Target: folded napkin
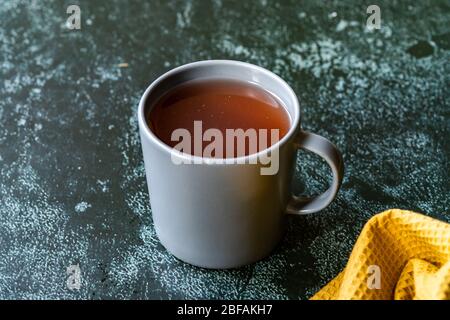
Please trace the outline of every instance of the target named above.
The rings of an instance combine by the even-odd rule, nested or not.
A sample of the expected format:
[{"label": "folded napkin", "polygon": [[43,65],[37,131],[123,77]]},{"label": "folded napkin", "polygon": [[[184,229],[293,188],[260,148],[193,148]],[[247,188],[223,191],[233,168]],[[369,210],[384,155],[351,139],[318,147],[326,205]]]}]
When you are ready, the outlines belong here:
[{"label": "folded napkin", "polygon": [[394,209],[377,214],[366,223],[353,249],[345,269],[334,279],[312,297],[311,300],[360,299],[368,300],[377,299],[389,300],[430,299],[443,299],[450,300],[450,224],[445,223],[423,215],[409,211]]}]

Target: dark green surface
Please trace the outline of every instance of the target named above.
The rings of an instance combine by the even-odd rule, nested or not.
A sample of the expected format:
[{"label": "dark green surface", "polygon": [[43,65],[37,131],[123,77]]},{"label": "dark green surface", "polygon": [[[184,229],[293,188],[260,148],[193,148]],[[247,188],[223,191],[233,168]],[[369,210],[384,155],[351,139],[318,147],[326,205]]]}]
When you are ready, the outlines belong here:
[{"label": "dark green surface", "polygon": [[[381,29],[369,33],[365,28],[367,3],[359,1],[144,1],[81,1],[82,30],[73,32],[65,28],[67,1],[7,1],[0,3],[0,298],[248,298],[305,299],[334,277],[344,266],[352,246],[365,222],[375,213],[394,207],[415,210],[446,221],[450,220],[450,164],[449,41],[450,3],[446,1],[378,1],[382,15]],[[158,242],[153,228],[135,115],[139,98],[149,83],[162,73],[183,63],[212,58],[236,59],[250,62],[272,70],[284,78],[298,94],[302,107],[303,127],[333,140],[343,152],[346,168],[344,183],[336,201],[318,215],[290,218],[287,236],[272,256],[254,265],[231,271],[207,271],[181,263],[167,253]],[[329,169],[316,157],[301,152],[302,171],[297,173],[295,190],[313,193],[322,191],[328,183]],[[80,291],[70,291],[66,286],[66,267],[79,263],[83,275]],[[128,68],[119,68],[118,64],[127,62]]]}]

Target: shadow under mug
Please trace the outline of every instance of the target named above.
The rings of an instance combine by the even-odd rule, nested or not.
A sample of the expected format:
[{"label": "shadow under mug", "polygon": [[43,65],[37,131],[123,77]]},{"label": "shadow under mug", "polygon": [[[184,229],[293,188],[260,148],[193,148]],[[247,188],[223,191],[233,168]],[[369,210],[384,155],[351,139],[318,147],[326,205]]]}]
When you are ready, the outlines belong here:
[{"label": "shadow under mug", "polygon": [[[153,221],[158,237],[165,248],[179,259],[197,266],[209,268],[234,268],[260,260],[271,252],[283,236],[287,214],[307,214],[323,210],[335,197],[343,179],[343,159],[337,148],[325,138],[302,130],[300,124],[300,107],[296,95],[286,82],[270,71],[248,63],[226,60],[210,60],[190,63],[171,70],[158,78],[147,88],[140,101],[138,112],[139,126]],[[236,163],[232,157],[217,163],[199,164],[176,164],[172,158],[189,156],[180,152],[174,153],[172,148],[162,142],[150,129],[146,119],[154,101],[176,86],[192,79],[233,79],[255,83],[281,100],[291,118],[291,126],[287,134],[269,148],[246,157],[249,163]],[[331,186],[321,195],[311,198],[291,195],[291,181],[295,167],[296,154],[299,148],[309,150],[326,160],[332,170],[333,178]],[[261,175],[261,164],[251,164],[251,157],[268,155],[270,152],[278,152],[279,169],[275,175]]]}]

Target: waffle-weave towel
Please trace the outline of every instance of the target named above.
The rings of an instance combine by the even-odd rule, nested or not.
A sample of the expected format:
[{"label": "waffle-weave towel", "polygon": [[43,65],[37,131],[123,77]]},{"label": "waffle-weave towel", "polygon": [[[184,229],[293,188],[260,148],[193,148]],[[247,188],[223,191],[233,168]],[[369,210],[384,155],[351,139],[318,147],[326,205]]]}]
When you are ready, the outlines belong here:
[{"label": "waffle-weave towel", "polygon": [[376,215],[369,220],[364,227],[353,249],[345,269],[334,279],[312,297],[313,300],[324,299],[380,299],[387,300],[394,299],[398,300],[421,299],[443,299],[450,300],[450,224],[410,211],[392,209]]}]

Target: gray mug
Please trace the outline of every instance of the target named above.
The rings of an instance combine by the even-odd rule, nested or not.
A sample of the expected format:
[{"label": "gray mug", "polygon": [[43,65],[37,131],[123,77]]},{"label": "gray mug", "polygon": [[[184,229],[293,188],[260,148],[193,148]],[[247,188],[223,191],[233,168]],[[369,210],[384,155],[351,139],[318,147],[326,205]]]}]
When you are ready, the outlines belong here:
[{"label": "gray mug", "polygon": [[[335,197],[343,179],[343,161],[339,150],[326,138],[302,130],[300,124],[300,109],[298,99],[289,85],[274,73],[260,67],[243,62],[224,60],[212,60],[191,63],[176,68],[159,77],[147,88],[140,101],[138,112],[139,127],[153,219],[157,234],[164,247],[176,257],[185,262],[205,268],[234,268],[260,260],[272,251],[284,234],[287,214],[303,215],[323,210]],[[238,162],[228,158],[216,163],[186,164],[174,163],[174,157],[182,159],[186,154],[176,153],[153,133],[145,120],[153,103],[174,87],[190,80],[219,78],[252,82],[257,84],[280,99],[291,117],[291,126],[287,134],[267,149],[245,157],[246,163]],[[323,194],[311,198],[291,195],[291,181],[295,167],[296,154],[299,147],[323,157],[332,169],[333,183]],[[278,152],[278,171],[271,175],[261,175],[261,168],[264,164],[251,162],[252,157],[266,156]]]}]

